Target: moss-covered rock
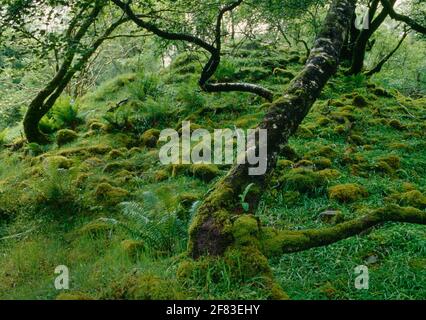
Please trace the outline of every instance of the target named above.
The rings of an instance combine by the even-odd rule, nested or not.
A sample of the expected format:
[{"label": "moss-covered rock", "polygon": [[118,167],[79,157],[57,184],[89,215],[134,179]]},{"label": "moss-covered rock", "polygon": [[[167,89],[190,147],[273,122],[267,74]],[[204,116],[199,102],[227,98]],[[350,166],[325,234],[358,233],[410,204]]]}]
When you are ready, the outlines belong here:
[{"label": "moss-covered rock", "polygon": [[111,205],[115,205],[125,200],[129,197],[129,192],[126,190],[121,188],[115,187],[114,187],[108,183],[105,182],[98,185],[95,191],[95,196],[96,196],[98,200],[102,200]]},{"label": "moss-covered rock", "polygon": [[364,96],[360,95],[355,95],[353,98],[352,103],[354,106],[359,107],[365,107],[369,105],[369,104],[367,100]]},{"label": "moss-covered rock", "polygon": [[320,177],[328,181],[330,181],[338,178],[341,176],[341,172],[339,170],[333,169],[331,169],[327,168],[329,169],[324,169],[316,172]]},{"label": "moss-covered rock", "polygon": [[160,130],[156,129],[149,129],[142,134],[141,139],[141,143],[145,146],[151,148],[155,148],[159,139],[160,135]]},{"label": "moss-covered rock", "polygon": [[209,182],[215,178],[220,174],[220,170],[219,169],[216,165],[198,164],[194,164],[193,166],[192,164],[192,172],[194,176],[206,182]]},{"label": "moss-covered rock", "polygon": [[75,131],[67,129],[62,129],[57,132],[56,139],[58,146],[62,146],[68,143],[70,143],[74,141],[78,138],[78,134]]},{"label": "moss-covered rock", "polygon": [[315,160],[314,158],[313,163],[316,169],[323,169],[330,168],[332,165],[332,161],[329,159],[325,157],[321,157],[316,159]]},{"label": "moss-covered rock", "polygon": [[368,196],[368,193],[365,188],[362,187],[357,184],[344,184],[340,185],[337,185],[329,188],[328,190],[328,194],[330,199],[339,201],[340,202],[352,202]]},{"label": "moss-covered rock", "polygon": [[389,121],[389,126],[397,130],[402,131],[407,129],[408,128],[399,121],[395,119]]},{"label": "moss-covered rock", "polygon": [[301,168],[295,168],[284,174],[280,179],[283,183],[286,188],[290,190],[297,191],[304,193],[312,193],[324,186],[325,181],[319,174],[309,169]]},{"label": "moss-covered rock", "polygon": [[46,167],[53,167],[59,169],[70,169],[73,165],[74,162],[70,159],[67,158],[63,156],[48,156],[50,157],[46,157],[43,161],[43,165]]},{"label": "moss-covered rock", "polygon": [[394,194],[390,196],[391,201],[392,200],[396,200],[397,201],[399,205],[405,206],[409,206],[421,209],[425,209],[426,207],[426,196],[419,191],[417,190],[412,190],[406,192]]}]

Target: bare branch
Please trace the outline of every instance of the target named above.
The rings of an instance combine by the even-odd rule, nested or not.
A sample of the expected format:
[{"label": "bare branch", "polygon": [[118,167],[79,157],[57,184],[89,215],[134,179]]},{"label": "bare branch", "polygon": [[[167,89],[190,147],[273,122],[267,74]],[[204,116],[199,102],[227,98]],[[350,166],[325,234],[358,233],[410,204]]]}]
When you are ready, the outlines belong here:
[{"label": "bare branch", "polygon": [[389,11],[389,15],[392,19],[406,23],[409,26],[414,30],[420,33],[425,34],[426,34],[426,27],[423,26],[419,24],[410,18],[410,17],[399,14],[396,12],[391,4],[388,0],[381,0],[381,2],[384,8],[388,11]]}]

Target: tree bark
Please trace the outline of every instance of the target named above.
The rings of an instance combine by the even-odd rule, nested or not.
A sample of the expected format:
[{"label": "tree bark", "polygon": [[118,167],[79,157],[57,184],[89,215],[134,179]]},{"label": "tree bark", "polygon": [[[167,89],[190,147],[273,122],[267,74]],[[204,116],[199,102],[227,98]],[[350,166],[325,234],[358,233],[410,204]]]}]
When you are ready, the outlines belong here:
[{"label": "tree bark", "polygon": [[[320,33],[316,40],[309,57],[303,69],[278,100],[274,101],[258,128],[268,130],[267,140],[268,144],[268,173],[275,165],[277,157],[282,149],[287,143],[289,138],[296,130],[311,108],[329,79],[336,72],[339,62],[340,52],[343,46],[346,34],[352,20],[356,0],[334,0],[330,8]],[[252,183],[259,188],[263,188],[266,175],[260,176],[249,176],[250,164],[235,164],[226,177],[220,181],[206,198],[198,210],[190,228],[190,237],[189,250],[194,259],[205,254],[220,255],[233,244],[234,239],[232,231],[232,217],[239,213],[238,195],[242,193],[248,184]],[[255,203],[251,210],[254,210]]]},{"label": "tree bark", "polygon": [[[380,1],[378,0],[374,0],[368,14],[370,23],[368,29],[364,29],[360,32],[358,37],[353,48],[352,61],[351,67],[348,73],[351,74],[357,74],[361,73],[364,66],[364,61],[367,48],[368,42],[371,37],[384,21],[390,12],[387,8],[383,8],[376,18],[373,20],[375,14],[377,10],[377,7]],[[396,0],[391,0],[390,3],[393,6]]]},{"label": "tree bark", "polygon": [[33,100],[30,104],[24,118],[23,124],[26,137],[29,142],[35,142],[41,144],[45,144],[49,142],[48,138],[40,131],[38,126],[41,119],[46,115],[63,92],[75,74],[83,68],[93,54],[116,28],[128,20],[126,19],[121,19],[115,22],[105,31],[103,35],[94,42],[82,55],[79,60],[72,66],[76,52],[75,44],[79,42],[83,37],[92,23],[95,21],[100,12],[101,7],[96,7],[86,21],[82,26],[74,39],[74,45],[69,49],[65,59],[56,75],[49,83]]}]

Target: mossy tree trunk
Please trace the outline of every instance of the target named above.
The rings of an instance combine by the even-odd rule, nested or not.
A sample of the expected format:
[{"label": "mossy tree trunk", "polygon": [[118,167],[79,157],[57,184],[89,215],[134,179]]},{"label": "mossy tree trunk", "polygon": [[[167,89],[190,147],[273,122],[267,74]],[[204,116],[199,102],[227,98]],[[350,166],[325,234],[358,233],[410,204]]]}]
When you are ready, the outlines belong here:
[{"label": "mossy tree trunk", "polygon": [[[299,125],[308,113],[311,107],[318,97],[328,80],[336,71],[339,64],[340,53],[344,43],[346,34],[352,20],[356,0],[335,0],[332,4],[323,25],[322,30],[316,40],[304,68],[292,82],[287,90],[282,94],[280,98],[272,103],[263,120],[257,128],[268,130],[268,172],[275,166],[277,157],[282,149],[287,143],[289,138],[297,129]],[[232,246],[234,241],[232,219],[239,211],[238,195],[252,182],[261,189],[264,185],[266,175],[260,176],[252,176],[248,175],[250,164],[233,165],[233,167],[226,177],[219,182],[205,200],[199,209],[190,229],[190,243],[189,248],[191,255],[195,258],[205,254],[222,255],[228,247]],[[255,205],[250,209],[254,210]]]},{"label": "mossy tree trunk", "polygon": [[[76,33],[69,41],[70,45],[62,63],[55,76],[36,96],[29,105],[23,121],[24,130],[26,137],[29,142],[35,142],[41,144],[45,144],[49,142],[47,137],[39,130],[39,122],[49,111],[70,82],[74,75],[82,69],[96,51],[115,29],[127,21],[128,19],[121,18],[109,26],[100,37],[96,39],[93,43],[80,54],[79,58],[75,58],[78,52],[78,47],[82,39],[86,34],[91,26],[96,21],[102,10],[103,6],[100,1],[96,3],[94,8],[85,19]],[[70,28],[73,24],[72,22]]]}]

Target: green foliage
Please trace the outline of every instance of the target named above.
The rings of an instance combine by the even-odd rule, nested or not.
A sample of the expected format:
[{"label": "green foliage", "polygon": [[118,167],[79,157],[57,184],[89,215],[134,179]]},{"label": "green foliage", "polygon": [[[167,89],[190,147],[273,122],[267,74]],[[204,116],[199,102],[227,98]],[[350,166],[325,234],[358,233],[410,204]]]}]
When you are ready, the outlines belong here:
[{"label": "green foliage", "polygon": [[43,117],[39,124],[39,127],[42,132],[49,134],[61,129],[68,128],[75,129],[82,121],[78,114],[78,105],[74,103],[70,97],[62,96],[57,100],[55,104],[45,117]]},{"label": "green foliage", "polygon": [[183,247],[187,236],[187,224],[178,218],[176,212],[167,212],[156,195],[151,192],[145,192],[143,196],[143,204],[135,202],[124,202],[120,204],[123,214],[130,218],[135,224],[135,230],[140,238],[155,252],[171,253],[175,252]]}]

